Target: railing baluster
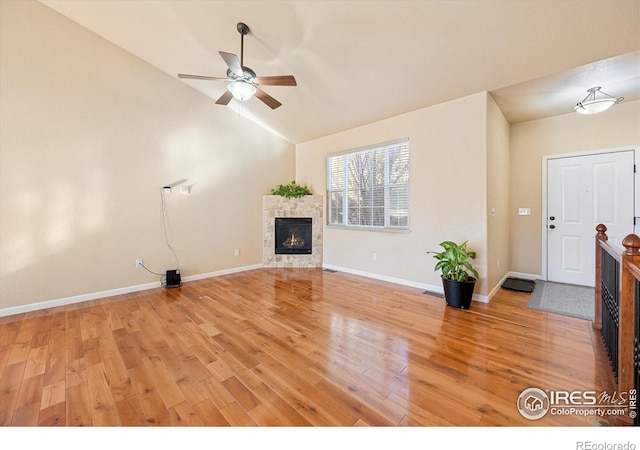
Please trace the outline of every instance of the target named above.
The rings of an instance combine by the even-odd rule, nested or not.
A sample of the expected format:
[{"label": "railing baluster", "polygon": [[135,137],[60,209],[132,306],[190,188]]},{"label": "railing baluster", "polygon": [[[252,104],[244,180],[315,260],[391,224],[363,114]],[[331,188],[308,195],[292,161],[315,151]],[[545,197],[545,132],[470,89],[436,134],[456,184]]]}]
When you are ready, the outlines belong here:
[{"label": "railing baluster", "polygon": [[605,242],[609,239],[606,234],[607,229],[604,224],[599,224],[596,228],[597,234],[596,234],[595,257],[595,312],[593,325],[595,329],[600,330],[602,329],[602,300],[601,291],[602,269],[602,256],[604,252],[601,242]]},{"label": "railing baluster", "polygon": [[635,307],[635,284],[640,274],[638,267],[640,263],[640,238],[634,234],[630,234],[623,239],[622,244],[625,249],[622,255],[621,268],[621,278],[619,312],[619,333],[618,337],[619,345],[618,383],[620,391],[629,392],[634,388],[634,340],[636,324],[635,317],[639,311]]},{"label": "railing baluster", "polygon": [[[635,282],[634,296],[635,322],[633,353],[634,371],[634,388],[637,394],[640,389],[640,312],[640,279],[636,277]],[[640,415],[636,415],[634,422],[635,425],[640,425]]]},{"label": "railing baluster", "polygon": [[594,328],[599,329],[610,364],[615,381],[618,382],[618,324],[619,262],[611,252],[606,233],[607,229],[605,225],[599,224],[596,229],[596,272],[595,295],[595,307]]},{"label": "railing baluster", "polygon": [[[593,326],[600,331],[605,349],[610,361],[618,392],[629,394],[634,388],[636,393],[640,388],[640,237],[634,234],[627,235],[622,242],[623,250],[609,244],[605,226],[601,224],[597,226],[596,245],[595,315]],[[634,423],[640,425],[640,418],[634,417]]]}]

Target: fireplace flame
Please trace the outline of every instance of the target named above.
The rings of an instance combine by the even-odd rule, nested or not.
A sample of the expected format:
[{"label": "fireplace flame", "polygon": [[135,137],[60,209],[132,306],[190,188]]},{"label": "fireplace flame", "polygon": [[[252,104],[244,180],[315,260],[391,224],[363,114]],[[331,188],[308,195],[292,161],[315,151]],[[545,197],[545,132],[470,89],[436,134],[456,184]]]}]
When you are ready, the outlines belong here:
[{"label": "fireplace flame", "polygon": [[283,246],[287,248],[299,248],[304,247],[305,243],[305,242],[302,238],[297,237],[292,233],[290,237],[288,239],[283,242]]}]

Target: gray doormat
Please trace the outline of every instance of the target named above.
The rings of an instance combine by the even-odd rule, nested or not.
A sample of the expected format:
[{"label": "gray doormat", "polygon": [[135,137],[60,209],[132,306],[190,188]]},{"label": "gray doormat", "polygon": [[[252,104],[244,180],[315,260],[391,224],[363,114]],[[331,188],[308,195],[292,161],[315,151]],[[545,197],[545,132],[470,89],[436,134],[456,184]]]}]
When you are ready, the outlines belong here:
[{"label": "gray doormat", "polygon": [[531,280],[522,279],[514,278],[507,278],[500,287],[507,289],[524,292],[533,292],[536,285],[535,281]]},{"label": "gray doormat", "polygon": [[531,295],[528,306],[530,308],[593,321],[595,308],[594,299],[595,293],[594,288],[590,287],[536,280],[536,288]]}]

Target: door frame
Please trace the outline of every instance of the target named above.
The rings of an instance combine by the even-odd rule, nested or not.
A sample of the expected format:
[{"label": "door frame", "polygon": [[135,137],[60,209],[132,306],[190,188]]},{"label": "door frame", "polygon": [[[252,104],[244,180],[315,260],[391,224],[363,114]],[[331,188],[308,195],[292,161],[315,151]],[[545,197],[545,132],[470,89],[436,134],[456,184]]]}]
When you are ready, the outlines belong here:
[{"label": "door frame", "polygon": [[[548,244],[547,233],[547,217],[549,216],[547,203],[548,179],[547,169],[548,161],[552,159],[560,159],[623,152],[630,151],[634,151],[634,163],[636,168],[640,167],[640,146],[636,145],[627,146],[595,150],[556,154],[542,155],[542,192],[541,225],[541,277],[543,281],[548,281],[548,253],[547,248]],[[634,227],[634,233],[638,235],[640,226],[640,186],[638,169],[634,174],[634,215],[636,218],[636,224]],[[594,240],[596,233],[594,228]]]}]

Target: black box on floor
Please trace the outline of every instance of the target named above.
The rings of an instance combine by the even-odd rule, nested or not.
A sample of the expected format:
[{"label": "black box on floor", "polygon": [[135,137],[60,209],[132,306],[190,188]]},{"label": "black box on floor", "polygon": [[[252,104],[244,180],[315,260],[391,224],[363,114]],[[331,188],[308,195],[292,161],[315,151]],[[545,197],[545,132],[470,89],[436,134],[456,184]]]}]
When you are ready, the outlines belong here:
[{"label": "black box on floor", "polygon": [[169,288],[176,287],[180,287],[181,285],[181,280],[180,271],[178,270],[167,270],[166,273],[165,283],[165,287]]},{"label": "black box on floor", "polygon": [[531,280],[522,279],[514,278],[507,278],[501,286],[503,288],[517,291],[526,292],[533,292],[535,288],[535,281]]}]

